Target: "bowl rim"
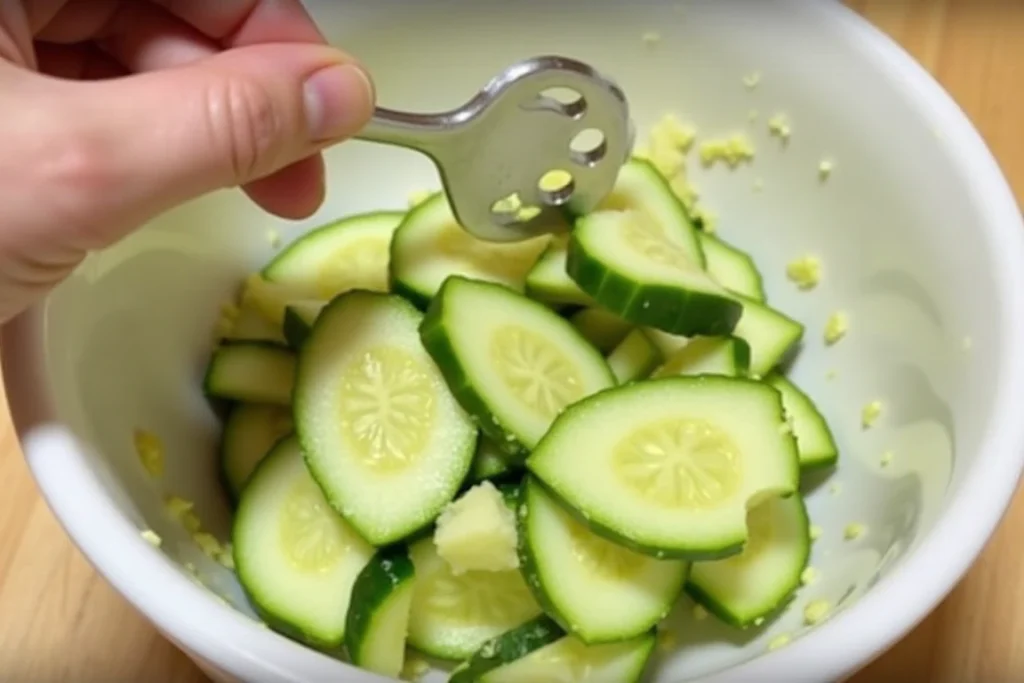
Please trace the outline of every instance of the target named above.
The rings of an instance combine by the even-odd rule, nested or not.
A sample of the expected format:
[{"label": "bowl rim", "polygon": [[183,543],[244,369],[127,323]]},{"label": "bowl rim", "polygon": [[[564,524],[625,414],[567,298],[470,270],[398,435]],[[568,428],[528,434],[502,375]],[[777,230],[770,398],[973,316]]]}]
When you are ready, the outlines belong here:
[{"label": "bowl rim", "polygon": [[[831,681],[847,678],[894,644],[928,615],[968,571],[1004,517],[1024,468],[1024,422],[1018,423],[1016,407],[1024,403],[1024,356],[1014,351],[1024,346],[1024,222],[1011,188],[979,132],[942,86],[896,42],[841,2],[804,3],[803,11],[818,12],[846,33],[854,46],[876,65],[884,65],[946,139],[951,157],[963,170],[969,189],[984,200],[978,203],[1000,292],[998,324],[1003,325],[994,408],[981,438],[977,461],[920,545],[857,602],[784,647],[696,680],[706,683],[728,683],[752,680]],[[15,318],[0,331],[0,360],[12,418],[27,462],[45,501],[69,537],[99,573],[144,616],[190,656],[247,681],[291,683],[337,679],[339,671],[359,672],[365,682],[389,680],[344,664],[281,636],[216,600],[209,591],[193,582],[177,564],[142,538],[140,532],[105,493],[101,475],[91,467],[92,449],[59,422],[48,384],[43,303]]]}]

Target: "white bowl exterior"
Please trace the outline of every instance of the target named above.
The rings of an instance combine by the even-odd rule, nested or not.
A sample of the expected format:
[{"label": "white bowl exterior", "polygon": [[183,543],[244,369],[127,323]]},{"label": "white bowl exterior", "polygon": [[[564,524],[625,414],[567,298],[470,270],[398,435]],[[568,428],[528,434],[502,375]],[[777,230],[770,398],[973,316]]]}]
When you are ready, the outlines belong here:
[{"label": "white bowl exterior", "polygon": [[[1024,443],[1015,410],[1024,400],[1024,234],[1015,201],[982,141],[956,106],[904,53],[845,9],[831,2],[599,3],[568,0],[561,3],[395,2],[357,8],[351,3],[310,3],[332,40],[361,56],[376,74],[382,105],[417,110],[444,109],[461,101],[500,67],[529,53],[561,53],[592,62],[624,86],[642,131],[668,111],[697,124],[704,138],[747,129],[759,149],[755,164],[735,172],[695,167],[692,173],[725,238],[750,251],[762,268],[770,301],[808,326],[794,376],[828,415],[842,449],[838,496],[823,486],[808,498],[813,517],[828,533],[816,545],[813,561],[823,575],[775,625],[742,643],[730,631],[708,624],[664,670],[658,681],[825,681],[843,678],[913,626],[954,585],[990,535],[1018,482]],[[219,678],[258,681],[380,680],[282,638],[215,600],[180,567],[192,563],[214,591],[246,610],[230,573],[208,560],[162,512],[162,494],[174,492],[194,500],[202,518],[221,539],[228,536],[228,511],[219,493],[213,453],[218,429],[198,389],[220,300],[273,254],[264,231],[278,228],[287,240],[326,220],[359,210],[403,206],[408,190],[438,185],[430,163],[408,152],[351,142],[328,153],[331,190],[326,206],[309,220],[285,228],[253,207],[238,193],[218,193],[169,214],[108,252],[94,255],[48,302],[3,330],[3,361],[10,402],[30,465],[47,500],[75,542],[105,576],[165,633]],[[135,427],[152,429],[166,441],[169,472],[162,483],[148,480],[135,459],[130,438]],[[808,250],[822,255],[826,277],[818,291],[798,294],[782,275],[787,259]],[[833,619],[805,633],[800,606],[819,596],[841,605]],[[829,350],[820,341],[825,319],[835,308],[850,312],[849,337]],[[764,121],[778,110],[788,113],[795,133],[786,149],[768,135]],[[859,407],[879,397],[886,409],[877,429],[861,430]],[[855,545],[841,541],[842,525],[865,522],[869,535]],[[763,655],[766,642],[781,632],[802,636],[782,650]],[[150,526],[165,538],[165,552],[152,549],[137,533]],[[818,182],[817,164],[825,156],[837,162],[833,179]],[[755,68],[764,74],[758,90],[746,91],[739,78]],[[641,34],[658,30],[662,42],[645,46]],[[890,468],[877,466],[886,449],[896,454]],[[458,6],[459,20],[437,20]],[[746,120],[751,108],[760,110],[756,126]]]}]

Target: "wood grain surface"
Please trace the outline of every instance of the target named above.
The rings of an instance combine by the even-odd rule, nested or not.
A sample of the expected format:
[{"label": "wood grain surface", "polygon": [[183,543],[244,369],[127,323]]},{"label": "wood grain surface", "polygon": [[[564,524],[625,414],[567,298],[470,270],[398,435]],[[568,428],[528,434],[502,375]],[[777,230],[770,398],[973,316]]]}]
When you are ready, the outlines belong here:
[{"label": "wood grain surface", "polygon": [[[66,538],[34,488],[6,417],[6,402],[0,397],[0,567],[0,681],[78,682],[83,681],[141,681],[195,683],[207,680],[184,656],[162,638],[96,574]],[[1014,186],[1018,200],[1024,202],[1024,0],[981,2],[972,0],[851,0],[851,5],[906,47],[952,94],[982,132]],[[906,639],[855,677],[856,683],[879,681],[927,681],[935,683],[986,683],[1024,678],[1024,546],[1014,537],[1024,531],[1024,496],[1018,496],[1004,523],[969,575],[944,603]]]}]

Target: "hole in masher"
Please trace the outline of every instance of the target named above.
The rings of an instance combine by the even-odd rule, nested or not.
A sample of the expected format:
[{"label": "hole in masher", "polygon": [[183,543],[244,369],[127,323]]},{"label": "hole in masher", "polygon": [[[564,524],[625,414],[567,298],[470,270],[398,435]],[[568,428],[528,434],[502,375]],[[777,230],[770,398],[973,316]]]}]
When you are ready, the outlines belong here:
[{"label": "hole in masher", "polygon": [[569,172],[562,169],[554,169],[545,173],[538,181],[538,187],[543,203],[552,206],[559,206],[568,201],[575,189],[574,177]]},{"label": "hole in masher", "polygon": [[601,130],[590,128],[581,131],[570,141],[570,153],[575,163],[588,167],[595,165],[604,157],[607,151],[607,139]]},{"label": "hole in masher", "polygon": [[521,106],[526,110],[545,110],[557,112],[570,118],[578,118],[586,111],[586,101],[581,93],[571,88],[563,87],[552,87],[542,91],[533,98]]},{"label": "hole in masher", "polygon": [[491,206],[491,213],[498,223],[505,225],[528,221],[540,214],[543,210],[539,207],[525,204],[518,193],[513,193],[495,201]]}]

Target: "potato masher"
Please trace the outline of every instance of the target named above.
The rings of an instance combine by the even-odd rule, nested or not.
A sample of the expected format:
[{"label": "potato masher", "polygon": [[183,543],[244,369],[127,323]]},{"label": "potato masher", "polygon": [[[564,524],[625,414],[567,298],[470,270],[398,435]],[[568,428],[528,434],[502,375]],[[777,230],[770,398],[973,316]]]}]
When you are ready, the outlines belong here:
[{"label": "potato masher", "polygon": [[481,239],[497,242],[517,241],[568,228],[563,214],[580,214],[593,210],[612,189],[621,167],[631,152],[634,132],[625,95],[617,85],[587,64],[561,56],[539,56],[511,65],[488,82],[479,93],[461,107],[441,113],[417,114],[378,108],[371,122],[357,135],[359,139],[411,148],[428,156],[436,165],[455,217],[468,232]]}]

